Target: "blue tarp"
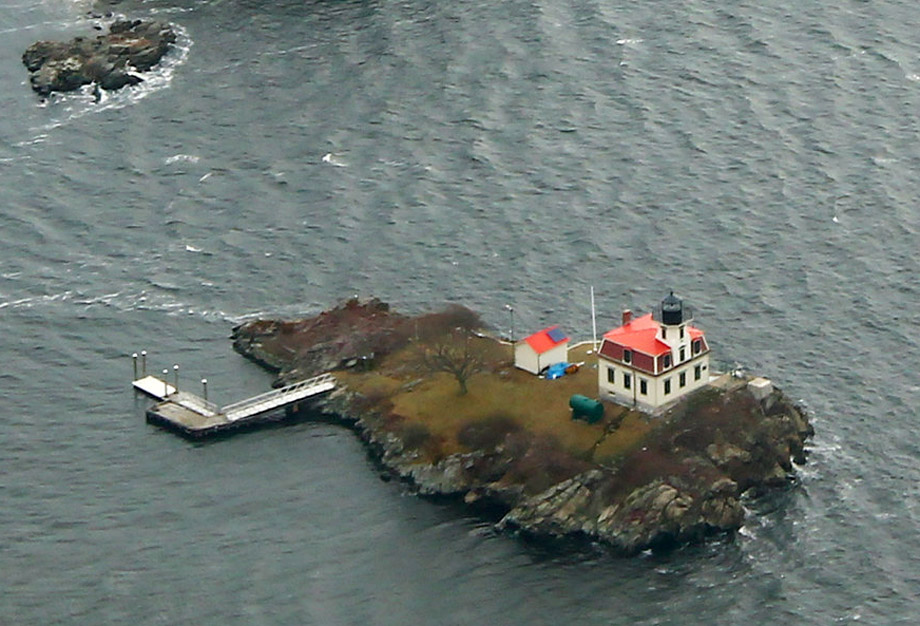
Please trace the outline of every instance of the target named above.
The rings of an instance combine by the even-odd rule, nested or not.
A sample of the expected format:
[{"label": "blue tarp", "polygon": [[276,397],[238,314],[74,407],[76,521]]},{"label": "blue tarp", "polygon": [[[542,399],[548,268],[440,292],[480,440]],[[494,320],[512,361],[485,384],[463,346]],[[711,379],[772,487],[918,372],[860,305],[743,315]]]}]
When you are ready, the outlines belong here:
[{"label": "blue tarp", "polygon": [[561,362],[552,365],[548,367],[545,377],[546,379],[551,380],[559,378],[565,375],[565,370],[571,364],[566,362]]}]

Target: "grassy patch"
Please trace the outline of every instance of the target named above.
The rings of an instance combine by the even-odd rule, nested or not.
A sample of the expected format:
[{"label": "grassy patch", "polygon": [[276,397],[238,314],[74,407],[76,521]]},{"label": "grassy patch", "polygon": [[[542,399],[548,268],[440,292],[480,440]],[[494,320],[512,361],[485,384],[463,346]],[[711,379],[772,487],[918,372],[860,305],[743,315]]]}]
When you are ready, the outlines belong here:
[{"label": "grassy patch", "polygon": [[639,412],[622,408],[625,413],[618,427],[612,432],[598,445],[594,451],[593,459],[597,462],[606,465],[615,465],[617,460],[621,459],[627,454],[640,447],[647,438],[652,429],[653,424],[648,417]]},{"label": "grassy patch", "polygon": [[[572,419],[568,401],[574,393],[595,397],[597,386],[595,361],[589,360],[586,349],[572,350],[571,359],[586,362],[577,373],[552,381],[544,380],[513,367],[511,347],[491,339],[475,338],[483,354],[483,370],[471,376],[468,382],[468,393],[460,394],[456,378],[444,372],[424,372],[417,367],[419,345],[413,344],[389,356],[370,372],[344,372],[337,374],[345,385],[378,403],[387,405],[407,423],[420,423],[444,442],[444,452],[450,454],[471,449],[470,440],[479,430],[482,436],[495,438],[502,428],[495,424],[496,416],[502,416],[508,433],[513,422],[517,428],[553,438],[565,452],[582,457],[590,454],[599,438],[603,437],[607,419],[593,425]],[[618,407],[607,406],[607,413],[618,414]],[[465,442],[460,441],[462,431]]]}]

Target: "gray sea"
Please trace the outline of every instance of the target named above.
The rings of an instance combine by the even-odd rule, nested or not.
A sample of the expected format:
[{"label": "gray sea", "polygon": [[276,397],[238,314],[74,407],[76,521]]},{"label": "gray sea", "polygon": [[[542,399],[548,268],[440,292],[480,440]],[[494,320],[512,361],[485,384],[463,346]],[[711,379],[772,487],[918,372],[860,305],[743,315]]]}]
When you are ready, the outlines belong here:
[{"label": "gray sea", "polygon": [[[171,21],[181,30],[179,45],[144,85],[103,97],[75,94],[42,103],[31,91],[19,56],[32,41],[95,34],[89,0],[4,0],[0,5],[0,559],[0,624],[913,624],[920,614],[920,381],[912,365],[920,356],[918,264],[920,141],[920,13],[906,0],[715,1],[509,0],[504,2],[404,0],[124,0],[115,11]],[[796,486],[748,503],[742,532],[670,552],[623,559],[593,545],[544,546],[501,533],[460,506],[418,499],[401,484],[384,481],[352,432],[305,421],[196,446],[144,423],[145,400],[132,395],[130,353],[146,348],[153,372],[180,363],[180,387],[209,379],[209,398],[223,403],[268,389],[273,377],[233,353],[227,336],[234,325],[256,316],[313,314],[354,294],[384,298],[402,311],[421,312],[454,301],[476,308],[500,332],[510,331],[509,303],[518,335],[556,322],[581,340],[592,336],[589,291],[595,287],[600,331],[613,327],[622,307],[646,312],[672,288],[692,306],[720,362],[765,375],[809,408],[817,433]]]}]

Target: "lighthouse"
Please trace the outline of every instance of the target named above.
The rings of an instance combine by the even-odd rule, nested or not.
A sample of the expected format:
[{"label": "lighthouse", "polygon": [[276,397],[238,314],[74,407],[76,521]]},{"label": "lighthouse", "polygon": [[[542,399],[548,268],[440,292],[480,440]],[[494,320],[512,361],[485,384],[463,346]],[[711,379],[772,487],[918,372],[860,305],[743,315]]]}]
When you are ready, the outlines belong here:
[{"label": "lighthouse", "polygon": [[600,398],[634,407],[656,414],[687,394],[709,384],[709,348],[703,331],[693,325],[692,311],[671,291],[661,302],[656,311],[637,317],[628,310],[623,312],[620,326],[605,333],[598,354],[598,385]]}]

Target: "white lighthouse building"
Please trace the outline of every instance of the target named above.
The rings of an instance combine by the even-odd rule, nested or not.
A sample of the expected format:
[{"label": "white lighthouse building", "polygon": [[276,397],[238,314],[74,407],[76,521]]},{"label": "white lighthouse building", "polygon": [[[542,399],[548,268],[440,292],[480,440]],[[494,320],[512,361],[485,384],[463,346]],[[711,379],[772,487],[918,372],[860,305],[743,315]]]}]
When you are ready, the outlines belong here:
[{"label": "white lighthouse building", "polygon": [[693,326],[691,312],[683,307],[683,302],[672,293],[662,301],[660,311],[634,318],[629,310],[623,312],[622,325],[604,334],[598,354],[599,394],[601,398],[656,413],[688,393],[709,383],[709,349],[703,331]]}]

